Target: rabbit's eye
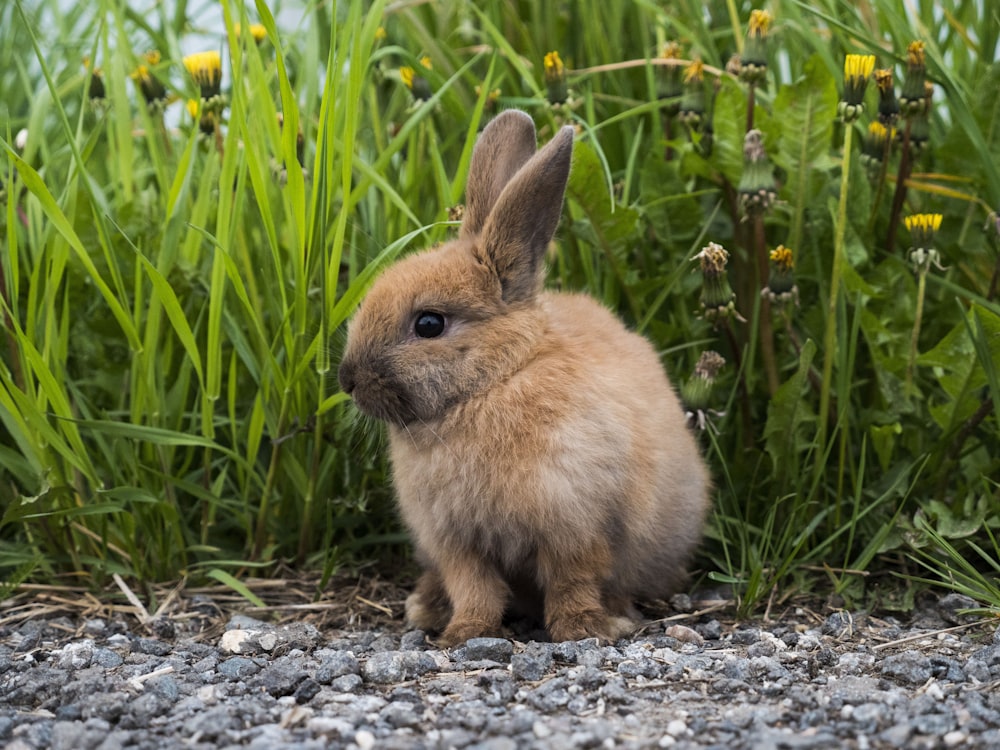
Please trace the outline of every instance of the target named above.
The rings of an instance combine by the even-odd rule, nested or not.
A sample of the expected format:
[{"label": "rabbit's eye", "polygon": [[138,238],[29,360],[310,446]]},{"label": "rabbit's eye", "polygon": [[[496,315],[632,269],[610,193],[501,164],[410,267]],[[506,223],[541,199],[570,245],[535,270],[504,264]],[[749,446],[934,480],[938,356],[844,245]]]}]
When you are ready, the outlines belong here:
[{"label": "rabbit's eye", "polygon": [[439,336],[444,332],[445,326],[445,319],[443,315],[439,313],[430,311],[422,311],[417,314],[414,325],[414,333],[421,338],[435,338]]}]

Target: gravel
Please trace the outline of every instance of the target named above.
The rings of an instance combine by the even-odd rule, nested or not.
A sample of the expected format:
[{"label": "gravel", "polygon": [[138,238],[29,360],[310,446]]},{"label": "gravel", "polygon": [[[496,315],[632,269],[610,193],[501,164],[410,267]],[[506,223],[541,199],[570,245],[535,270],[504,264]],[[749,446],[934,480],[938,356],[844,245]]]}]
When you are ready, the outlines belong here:
[{"label": "gravel", "polygon": [[452,650],[440,650],[419,630],[320,630],[306,622],[271,623],[236,614],[214,635],[185,632],[184,621],[140,628],[120,619],[36,619],[0,626],[0,745],[8,750],[184,747],[191,748],[473,748],[484,750],[527,748],[980,748],[1000,747],[1000,634],[996,620],[976,620],[961,612],[972,603],[950,595],[921,610],[908,622],[842,610],[818,616],[803,608],[768,622],[735,623],[721,614],[681,615],[648,625],[639,635],[605,646],[594,640],[560,643],[477,637]]}]

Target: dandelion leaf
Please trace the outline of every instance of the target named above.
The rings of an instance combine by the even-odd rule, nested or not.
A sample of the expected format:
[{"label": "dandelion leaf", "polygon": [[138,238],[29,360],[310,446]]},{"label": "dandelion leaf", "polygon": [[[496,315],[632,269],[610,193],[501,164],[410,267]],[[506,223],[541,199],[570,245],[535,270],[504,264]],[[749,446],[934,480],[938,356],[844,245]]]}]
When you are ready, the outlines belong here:
[{"label": "dandelion leaf", "polygon": [[828,178],[824,172],[832,166],[830,151],[838,99],[835,80],[819,56],[815,55],[806,62],[803,76],[792,85],[781,87],[775,98],[773,119],[779,134],[778,147],[771,158],[788,174],[783,190],[785,197],[811,202],[828,184]]},{"label": "dandelion leaf", "polygon": [[590,143],[583,141],[575,143],[573,165],[566,191],[583,210],[586,216],[586,222],[575,222],[574,231],[581,231],[607,250],[617,247],[637,230],[638,212],[634,209],[617,204],[610,195],[604,169],[596,151]]}]

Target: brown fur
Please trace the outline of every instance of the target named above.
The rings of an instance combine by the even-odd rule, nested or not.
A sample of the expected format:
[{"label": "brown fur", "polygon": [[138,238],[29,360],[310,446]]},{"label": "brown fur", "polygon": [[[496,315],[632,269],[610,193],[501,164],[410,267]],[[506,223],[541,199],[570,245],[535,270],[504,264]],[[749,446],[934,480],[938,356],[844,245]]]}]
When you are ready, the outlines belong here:
[{"label": "brown fur", "polygon": [[[542,596],[545,624],[553,640],[618,637],[631,627],[634,599],[666,596],[684,581],[685,567],[699,539],[708,505],[709,478],[676,396],[651,345],[588,296],[541,292],[544,253],[558,223],[569,168],[573,131],[566,127],[536,155],[533,124],[525,114],[511,110],[495,118],[478,141],[470,169],[467,214],[459,240],[405,259],[390,267],[373,286],[350,326],[340,373],[341,385],[362,411],[388,422],[393,472],[401,513],[427,570],[406,605],[410,623],[441,634],[446,645],[499,631],[503,614],[525,597],[523,582],[531,582]],[[419,311],[442,313],[447,321],[443,335],[420,339],[413,329]]]}]

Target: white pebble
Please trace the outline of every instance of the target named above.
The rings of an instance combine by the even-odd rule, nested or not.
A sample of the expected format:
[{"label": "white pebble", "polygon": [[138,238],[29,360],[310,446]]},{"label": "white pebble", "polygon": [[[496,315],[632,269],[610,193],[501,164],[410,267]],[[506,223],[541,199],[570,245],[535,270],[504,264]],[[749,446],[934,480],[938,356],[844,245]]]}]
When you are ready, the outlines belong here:
[{"label": "white pebble", "polygon": [[360,730],[355,735],[354,740],[360,750],[370,750],[375,746],[376,739],[373,733],[367,730]]}]

